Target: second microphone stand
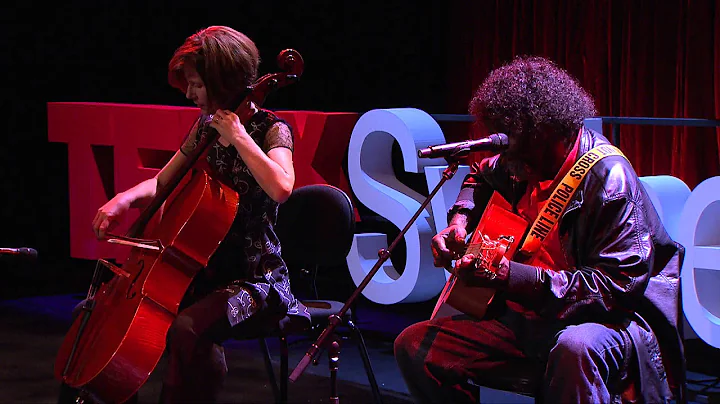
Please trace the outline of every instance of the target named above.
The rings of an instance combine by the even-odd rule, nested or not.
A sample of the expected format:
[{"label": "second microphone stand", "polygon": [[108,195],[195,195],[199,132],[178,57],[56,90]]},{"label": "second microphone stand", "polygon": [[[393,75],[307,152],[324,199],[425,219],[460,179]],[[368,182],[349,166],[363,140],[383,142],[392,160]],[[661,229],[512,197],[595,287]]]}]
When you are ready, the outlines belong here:
[{"label": "second microphone stand", "polygon": [[[339,353],[339,349],[335,345],[336,339],[331,337],[338,325],[342,324],[342,319],[358,297],[377,272],[384,262],[389,259],[393,250],[402,239],[411,226],[419,216],[442,186],[446,182],[454,176],[459,166],[458,158],[462,155],[467,155],[468,150],[461,150],[461,152],[449,157],[449,165],[443,172],[442,178],[426,198],[405,226],[396,237],[387,249],[380,249],[378,253],[379,259],[340,310],[336,313],[329,316],[328,324],[316,340],[311,346],[290,375],[289,380],[294,383],[304,371],[310,363],[314,362],[321,350],[329,342],[333,342],[333,357]],[[381,403],[382,401],[377,385],[373,382],[372,391],[376,403]],[[331,401],[335,403],[339,402],[336,392],[336,377],[333,377],[332,394]],[[337,370],[337,359],[333,365]]]}]

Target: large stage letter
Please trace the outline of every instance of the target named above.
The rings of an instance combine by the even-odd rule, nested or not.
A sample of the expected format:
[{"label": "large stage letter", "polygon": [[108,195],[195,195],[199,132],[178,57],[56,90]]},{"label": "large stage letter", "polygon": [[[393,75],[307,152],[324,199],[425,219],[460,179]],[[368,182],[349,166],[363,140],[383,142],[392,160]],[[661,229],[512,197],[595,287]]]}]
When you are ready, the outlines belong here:
[{"label": "large stage letter", "polygon": [[[348,172],[351,186],[358,200],[374,212],[386,218],[399,229],[404,228],[425,198],[399,181],[394,175],[391,158],[393,141],[397,141],[400,146],[404,162],[404,169],[408,172],[422,173],[425,166],[446,164],[443,159],[417,159],[417,150],[431,145],[445,143],[444,135],[438,124],[430,115],[416,108],[372,110],[362,115],[354,127],[350,141],[348,157]],[[423,211],[404,236],[407,257],[404,270],[401,276],[388,259],[378,271],[363,291],[364,296],[377,303],[388,305],[401,302],[418,302],[425,301],[437,295],[445,283],[444,272],[433,266],[430,242],[434,233],[431,213]],[[379,250],[388,246],[387,235],[378,233],[356,234],[346,262],[354,282],[359,285],[377,262]]]},{"label": "large stage letter", "polygon": [[663,223],[666,230],[672,239],[679,242],[678,238],[680,226],[680,215],[691,192],[688,186],[681,180],[675,177],[666,175],[660,175],[656,176],[649,176],[639,177],[654,206]]},{"label": "large stage letter", "polygon": [[[129,248],[98,241],[92,231],[91,224],[98,208],[115,195],[156,174],[172,156],[199,115],[200,109],[193,107],[104,103],[80,103],[48,102],[48,141],[67,143],[69,153],[70,251],[72,257],[85,259],[114,258],[122,261]],[[293,127],[295,146],[293,157],[296,176],[295,187],[319,183],[333,184],[352,196],[349,185],[342,168],[342,161],[353,125],[357,119],[358,113],[300,111],[278,111],[278,115]],[[122,219],[123,225],[114,231],[122,235],[141,211],[134,209]]]},{"label": "large stage letter", "polygon": [[[681,180],[675,177],[667,175],[660,175],[656,176],[651,176],[639,177],[665,227],[666,230],[672,239],[679,242],[680,215],[691,192],[688,186]],[[683,314],[682,326],[685,339],[698,338],[688,323],[685,315]],[[688,268],[687,263],[683,268]]]},{"label": "large stage letter", "polygon": [[679,219],[678,237],[677,241],[686,247],[686,254],[681,277],[683,308],[686,317],[695,332],[703,341],[716,348],[720,348],[720,299],[717,294],[720,289],[720,229],[720,177],[713,177],[702,182],[693,190],[686,202]]}]

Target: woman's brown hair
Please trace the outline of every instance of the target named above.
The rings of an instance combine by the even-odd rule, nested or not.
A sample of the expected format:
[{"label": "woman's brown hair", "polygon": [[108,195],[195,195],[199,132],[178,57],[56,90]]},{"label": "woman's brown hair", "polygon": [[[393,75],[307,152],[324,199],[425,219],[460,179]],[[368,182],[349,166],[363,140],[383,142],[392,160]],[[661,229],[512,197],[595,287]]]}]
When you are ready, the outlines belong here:
[{"label": "woman's brown hair", "polygon": [[185,41],[175,52],[169,63],[168,70],[168,80],[170,85],[186,93],[188,84],[185,78],[184,69],[186,65],[194,68],[203,80],[207,90],[208,98],[220,108],[229,109],[237,107],[237,105],[231,105],[246,88],[256,80],[260,61],[259,52],[254,42],[245,35],[231,28],[223,26],[212,26],[199,31],[185,40]]}]

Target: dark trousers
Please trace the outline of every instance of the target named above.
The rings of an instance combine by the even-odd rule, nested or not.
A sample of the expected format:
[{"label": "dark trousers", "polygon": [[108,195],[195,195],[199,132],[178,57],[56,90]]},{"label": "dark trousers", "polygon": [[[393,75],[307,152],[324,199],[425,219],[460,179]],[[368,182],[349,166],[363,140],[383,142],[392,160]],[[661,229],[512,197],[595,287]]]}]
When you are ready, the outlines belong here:
[{"label": "dark trousers", "polygon": [[228,299],[237,293],[236,287],[213,292],[181,311],[169,330],[168,337],[168,368],[165,373],[160,401],[164,403],[179,403],[216,402],[226,377],[227,367],[222,343],[231,337],[242,338],[252,338],[265,335],[276,327],[285,314],[263,301],[264,307],[245,321],[231,328],[227,316]]},{"label": "dark trousers", "polygon": [[[259,302],[262,306],[260,310],[244,321],[231,328],[227,315],[228,299],[237,293],[237,287],[213,291],[181,310],[168,331],[168,345],[166,351],[168,356],[167,367],[164,375],[160,403],[202,403],[216,402],[225,380],[227,369],[222,343],[229,338],[253,338],[261,336],[276,328],[279,322],[286,314],[278,310],[274,302]],[[59,402],[74,402],[74,390],[62,385]],[[130,401],[137,401],[136,395]]]},{"label": "dark trousers", "polygon": [[508,310],[508,314],[482,321],[463,315],[424,321],[408,327],[395,340],[395,356],[403,377],[415,401],[419,403],[477,403],[479,398],[479,386],[496,386],[504,380],[517,380],[519,370],[538,369],[537,377],[542,379],[540,393],[544,402],[553,403],[609,403],[618,400],[625,387],[632,349],[632,344],[626,331],[595,323],[589,323],[557,329],[526,320],[519,314]]}]

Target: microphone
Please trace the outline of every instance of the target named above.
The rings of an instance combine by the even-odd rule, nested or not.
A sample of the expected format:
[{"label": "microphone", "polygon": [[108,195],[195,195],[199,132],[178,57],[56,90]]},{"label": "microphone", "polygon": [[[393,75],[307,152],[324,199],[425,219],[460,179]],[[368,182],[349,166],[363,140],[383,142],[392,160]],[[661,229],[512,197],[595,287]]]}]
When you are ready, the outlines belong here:
[{"label": "microphone", "polygon": [[37,258],[38,253],[35,249],[29,248],[0,248],[0,256],[5,255],[16,255],[25,257],[33,259]]},{"label": "microphone", "polygon": [[509,143],[507,135],[503,133],[497,133],[481,139],[431,146],[427,148],[418,150],[418,158],[425,158],[450,157],[460,157],[465,156],[471,152],[476,151],[488,151],[499,152],[507,148]]}]

